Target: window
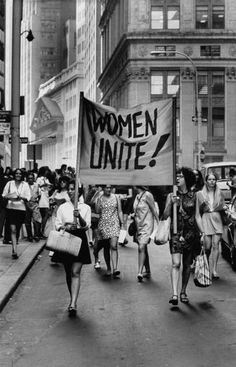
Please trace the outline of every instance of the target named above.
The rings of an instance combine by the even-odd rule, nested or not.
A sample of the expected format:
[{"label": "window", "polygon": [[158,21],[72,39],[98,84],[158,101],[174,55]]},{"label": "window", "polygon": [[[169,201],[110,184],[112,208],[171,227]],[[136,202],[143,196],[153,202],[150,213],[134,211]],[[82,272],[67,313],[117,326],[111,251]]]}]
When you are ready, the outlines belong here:
[{"label": "window", "polygon": [[151,10],[151,28],[154,29],[163,29],[164,22],[163,19],[164,14],[163,13],[163,9],[164,8],[160,7],[153,6]]},{"label": "window", "polygon": [[225,27],[225,13],[224,0],[209,0],[207,5],[206,6],[206,1],[202,0],[196,0],[196,28],[199,29],[224,29]]},{"label": "window", "polygon": [[158,95],[162,98],[166,98],[168,97],[177,95],[179,92],[180,85],[179,76],[179,72],[175,71],[153,71],[151,75],[151,95]]},{"label": "window", "polygon": [[155,51],[158,51],[158,56],[174,56],[176,55],[175,50],[176,52],[176,47],[174,46],[167,45],[169,46],[157,46],[155,47]]},{"label": "window", "polygon": [[218,56],[218,58],[221,54],[221,49],[219,45],[203,45],[205,46],[200,46],[200,56],[214,57]]},{"label": "window", "polygon": [[225,80],[224,71],[200,71],[198,75],[198,95],[201,100],[202,108],[202,123],[207,124],[208,138],[207,138],[209,146],[220,144],[224,144],[225,117]]},{"label": "window", "polygon": [[180,25],[180,17],[179,8],[175,7],[168,7],[167,16],[167,28],[170,29],[179,29]]},{"label": "window", "polygon": [[[152,0],[151,13],[151,29],[179,29],[180,27],[180,12],[179,1],[177,0],[173,0],[159,1],[158,0],[158,5],[156,0]],[[176,5],[172,3],[176,3],[178,5]]]}]

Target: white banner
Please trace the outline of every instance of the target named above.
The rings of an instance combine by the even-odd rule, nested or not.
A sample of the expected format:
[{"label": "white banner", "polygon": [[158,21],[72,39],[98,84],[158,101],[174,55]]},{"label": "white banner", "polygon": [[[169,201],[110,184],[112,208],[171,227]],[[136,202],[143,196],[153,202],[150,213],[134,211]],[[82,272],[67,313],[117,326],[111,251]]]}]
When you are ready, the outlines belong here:
[{"label": "white banner", "polygon": [[111,107],[95,103],[84,98],[83,101],[83,114],[81,144],[80,177],[82,182],[88,184],[102,184],[125,185],[133,186],[138,185],[173,185],[173,146],[172,109],[172,99],[169,99],[136,106],[130,109],[124,109],[116,110]]}]

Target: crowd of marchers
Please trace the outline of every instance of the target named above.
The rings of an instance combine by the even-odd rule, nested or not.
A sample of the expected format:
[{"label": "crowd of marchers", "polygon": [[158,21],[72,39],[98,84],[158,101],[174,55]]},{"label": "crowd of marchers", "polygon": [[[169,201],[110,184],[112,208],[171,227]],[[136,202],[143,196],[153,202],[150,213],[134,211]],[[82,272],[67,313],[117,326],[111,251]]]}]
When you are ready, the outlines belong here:
[{"label": "crowd of marchers", "polygon": [[[21,229],[24,222],[28,241],[32,242],[46,239],[51,230],[64,230],[78,237],[83,241],[78,256],[58,252],[50,253],[51,261],[64,264],[70,299],[68,310],[70,316],[75,315],[80,286],[80,275],[83,264],[91,264],[91,251],[94,257],[94,266],[96,270],[101,269],[100,252],[102,248],[106,269],[104,276],[111,278],[119,278],[120,274],[119,261],[119,246],[126,246],[130,240],[137,244],[138,256],[137,279],[139,283],[151,277],[151,262],[148,249],[160,219],[165,220],[171,218],[169,245],[171,257],[171,273],[172,295],[168,303],[176,306],[179,301],[183,303],[189,303],[189,297],[187,293],[187,287],[192,269],[196,258],[203,247],[208,259],[212,253],[211,275],[214,280],[219,278],[218,267],[219,247],[224,229],[225,219],[230,220],[232,213],[236,211],[236,173],[232,171],[232,176],[229,185],[232,191],[232,200],[230,204],[225,202],[223,194],[217,184],[217,177],[215,173],[211,172],[203,179],[200,171],[186,167],[178,168],[176,177],[177,193],[170,192],[163,198],[161,191],[155,195],[151,187],[141,186],[134,186],[122,193],[117,187],[109,184],[103,185],[90,185],[85,188],[80,182],[78,197],[78,207],[74,208],[75,188],[75,171],[63,164],[60,169],[53,172],[46,166],[27,172],[20,169],[12,170],[8,167],[1,171],[0,233],[3,237],[3,243],[12,243],[12,259],[18,259],[17,245],[21,238]],[[174,210],[176,214],[176,224],[174,220]],[[131,223],[134,228],[131,235]]]}]

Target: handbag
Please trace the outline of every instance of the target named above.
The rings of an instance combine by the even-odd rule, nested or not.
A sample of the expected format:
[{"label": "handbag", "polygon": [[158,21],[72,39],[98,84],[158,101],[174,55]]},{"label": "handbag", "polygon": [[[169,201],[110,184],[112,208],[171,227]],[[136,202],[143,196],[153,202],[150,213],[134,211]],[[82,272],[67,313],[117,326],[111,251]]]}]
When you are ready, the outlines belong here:
[{"label": "handbag", "polygon": [[211,274],[210,276],[209,266],[208,262],[207,257],[203,248],[202,249],[200,255],[197,256],[195,265],[194,280],[194,284],[198,287],[207,287],[211,285],[212,283]]},{"label": "handbag", "polygon": [[224,226],[228,226],[230,223],[231,222],[230,217],[225,210],[221,210],[220,212],[222,223]]},{"label": "handbag", "polygon": [[67,253],[74,256],[78,256],[81,246],[82,241],[80,237],[75,236],[70,233],[63,231],[61,231],[51,230],[48,237],[46,244],[46,249],[50,250],[51,251],[56,251],[60,252]]},{"label": "handbag", "polygon": [[133,217],[132,220],[130,224],[129,225],[128,230],[128,234],[131,236],[135,236],[135,235],[137,231],[136,222],[135,224],[135,220]]},{"label": "handbag", "polygon": [[170,237],[170,230],[171,218],[169,217],[165,220],[160,220],[157,227],[156,233],[154,239],[154,243],[157,245],[163,245],[167,243]]},{"label": "handbag", "polygon": [[137,208],[141,200],[141,199],[145,193],[146,192],[145,190],[139,198],[137,204],[136,209],[134,213],[134,217],[132,219],[131,223],[129,225],[128,230],[128,234],[131,236],[135,236],[137,231],[137,228],[135,220],[135,216]]}]

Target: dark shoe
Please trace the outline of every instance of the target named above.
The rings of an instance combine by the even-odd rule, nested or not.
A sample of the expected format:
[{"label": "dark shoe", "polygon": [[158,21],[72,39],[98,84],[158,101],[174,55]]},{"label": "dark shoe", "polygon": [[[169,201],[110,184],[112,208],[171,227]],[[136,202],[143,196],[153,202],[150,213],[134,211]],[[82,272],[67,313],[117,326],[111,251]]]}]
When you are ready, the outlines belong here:
[{"label": "dark shoe", "polygon": [[76,317],[77,311],[75,307],[69,306],[68,311],[69,317],[74,318],[72,317]]},{"label": "dark shoe", "polygon": [[212,279],[217,280],[220,278],[218,274],[217,273],[213,273],[212,275]]},{"label": "dark shoe", "polygon": [[40,238],[38,237],[34,237],[35,242],[39,242],[40,240]]},{"label": "dark shoe", "polygon": [[107,278],[111,277],[112,273],[111,274],[111,270],[107,270],[104,274],[104,277],[108,277]]},{"label": "dark shoe", "polygon": [[179,305],[178,304],[178,296],[176,295],[174,295],[170,298],[169,303],[175,306]]},{"label": "dark shoe", "polygon": [[142,282],[143,280],[143,276],[140,272],[137,276],[137,278],[138,282]]},{"label": "dark shoe", "polygon": [[143,274],[143,278],[150,279],[151,277],[151,273],[149,270],[148,272],[144,272]]},{"label": "dark shoe", "polygon": [[28,237],[27,240],[29,242],[33,242],[33,237]]},{"label": "dark shoe", "polygon": [[18,259],[18,254],[14,252],[12,254],[12,259]]},{"label": "dark shoe", "polygon": [[187,293],[180,293],[180,301],[183,303],[188,304],[189,303],[189,299],[186,294]]},{"label": "dark shoe", "polygon": [[114,270],[113,273],[113,278],[115,278],[119,276],[120,275],[120,271],[118,270]]}]

